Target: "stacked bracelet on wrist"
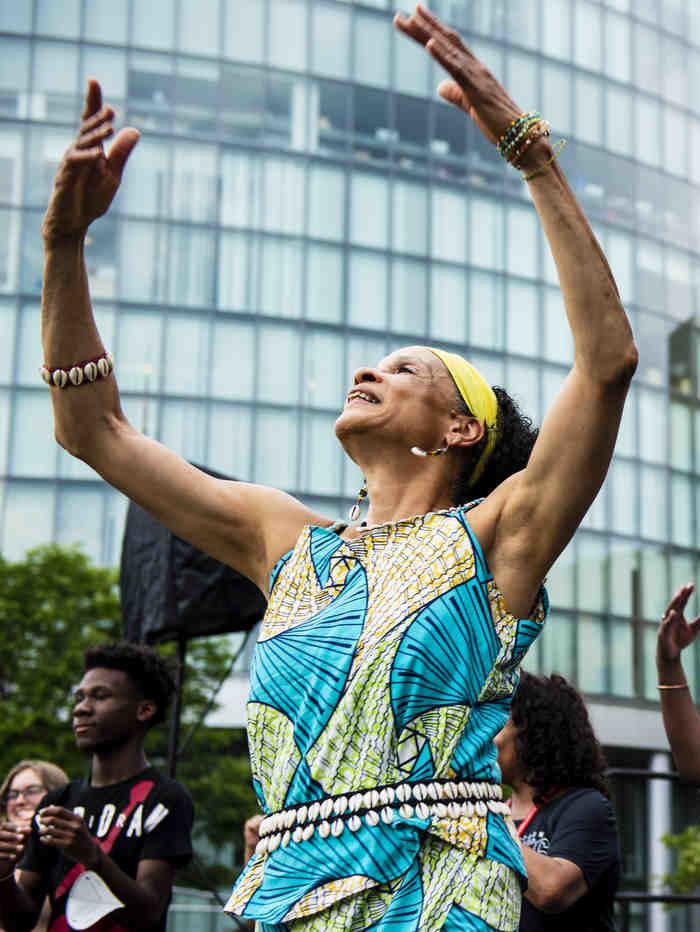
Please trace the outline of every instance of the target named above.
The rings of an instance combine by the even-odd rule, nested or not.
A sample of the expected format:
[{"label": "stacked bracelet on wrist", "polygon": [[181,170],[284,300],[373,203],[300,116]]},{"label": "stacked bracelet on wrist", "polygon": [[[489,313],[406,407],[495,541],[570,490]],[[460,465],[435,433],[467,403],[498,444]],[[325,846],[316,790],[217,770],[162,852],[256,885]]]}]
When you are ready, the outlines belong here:
[{"label": "stacked bracelet on wrist", "polygon": [[[520,169],[520,163],[523,156],[529,146],[538,139],[550,135],[551,128],[549,123],[536,111],[522,113],[518,118],[514,119],[499,139],[496,145],[501,156],[517,169]],[[566,143],[565,139],[561,140],[556,147],[552,156],[545,164],[524,176],[524,180],[529,180],[544,172],[551,164]]]},{"label": "stacked bracelet on wrist", "polygon": [[79,364],[74,365],[67,369],[59,367],[51,367],[43,366],[39,369],[42,378],[47,385],[63,389],[72,385],[76,387],[86,383],[93,383],[99,378],[107,378],[114,369],[114,361],[111,353],[106,351],[98,357]]}]

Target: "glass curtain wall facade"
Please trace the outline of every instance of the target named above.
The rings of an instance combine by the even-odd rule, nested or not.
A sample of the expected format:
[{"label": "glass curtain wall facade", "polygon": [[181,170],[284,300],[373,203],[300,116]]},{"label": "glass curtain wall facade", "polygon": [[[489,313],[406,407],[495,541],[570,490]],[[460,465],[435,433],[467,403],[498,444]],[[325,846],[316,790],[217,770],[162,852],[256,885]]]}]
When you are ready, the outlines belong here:
[{"label": "glass curtain wall facade", "polygon": [[[143,132],[112,211],[91,229],[86,251],[93,302],[105,342],[114,352],[125,409],[134,423],[190,459],[231,475],[285,488],[331,515],[345,512],[361,481],[334,438],[333,423],[355,368],[399,345],[430,342],[468,354],[494,384],[504,384],[539,422],[571,363],[571,346],[555,271],[524,184],[461,114],[436,98],[437,70],[422,50],[394,32],[387,3],[312,0],[15,0],[0,7],[0,548],[10,559],[44,541],[80,542],[99,563],[117,563],[125,508],[122,498],[54,444],[49,399],[39,376],[40,221],[58,160],[74,133],[87,76],[98,76],[120,119]],[[668,595],[679,583],[697,578],[700,451],[698,332],[693,326],[700,274],[700,65],[700,7],[692,0],[440,0],[432,6],[457,28],[524,107],[537,107],[569,142],[560,160],[612,264],[642,355],[609,478],[575,539],[549,576],[554,617],[529,666],[569,674],[588,694],[655,702],[655,627]],[[687,662],[691,685],[699,686],[697,652]]]}]

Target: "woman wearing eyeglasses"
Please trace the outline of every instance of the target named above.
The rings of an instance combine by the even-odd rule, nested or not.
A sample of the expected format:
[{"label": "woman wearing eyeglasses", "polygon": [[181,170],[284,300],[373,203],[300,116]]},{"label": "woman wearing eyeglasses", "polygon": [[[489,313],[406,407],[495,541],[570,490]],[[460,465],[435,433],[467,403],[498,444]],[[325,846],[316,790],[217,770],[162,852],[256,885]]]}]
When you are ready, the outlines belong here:
[{"label": "woman wearing eyeglasses", "polygon": [[[48,790],[60,788],[69,782],[67,774],[58,766],[42,760],[22,760],[11,768],[0,788],[0,822],[12,823],[16,826],[19,834],[23,834],[25,838],[29,835],[31,820],[41,800]],[[39,921],[33,932],[43,932],[47,927],[48,912],[43,910]]]}]

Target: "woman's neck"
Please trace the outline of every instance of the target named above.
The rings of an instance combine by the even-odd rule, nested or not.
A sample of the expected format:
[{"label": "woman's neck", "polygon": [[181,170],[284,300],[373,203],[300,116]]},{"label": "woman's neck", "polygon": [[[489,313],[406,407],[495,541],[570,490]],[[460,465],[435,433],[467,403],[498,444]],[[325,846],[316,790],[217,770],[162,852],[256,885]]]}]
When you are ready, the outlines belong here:
[{"label": "woman's neck", "polygon": [[363,518],[369,525],[382,524],[408,518],[420,514],[448,509],[454,505],[451,499],[449,483],[445,481],[443,471],[422,460],[412,469],[401,472],[383,464],[367,471],[366,475],[369,507]]},{"label": "woman's neck", "polygon": [[526,817],[534,804],[535,788],[528,784],[522,783],[517,786],[512,786],[511,805],[511,813],[514,820],[519,821]]}]

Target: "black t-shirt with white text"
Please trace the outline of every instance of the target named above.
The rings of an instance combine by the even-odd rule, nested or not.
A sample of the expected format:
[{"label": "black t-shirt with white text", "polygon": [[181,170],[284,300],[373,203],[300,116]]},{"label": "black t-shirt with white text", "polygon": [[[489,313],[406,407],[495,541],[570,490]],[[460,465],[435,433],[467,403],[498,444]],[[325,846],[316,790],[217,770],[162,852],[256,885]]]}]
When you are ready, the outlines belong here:
[{"label": "black t-shirt with white text", "polygon": [[[188,793],[177,781],[163,776],[155,768],[150,767],[130,779],[106,787],[92,787],[87,780],[73,781],[63,788],[48,792],[38,807],[39,818],[41,809],[49,805],[61,806],[82,816],[90,832],[98,841],[102,849],[129,876],[136,877],[140,860],[151,859],[167,861],[177,867],[185,865],[191,857],[191,831],[193,819],[193,805]],[[40,841],[35,815],[32,825],[32,832],[20,868],[40,874],[51,905],[49,932],[65,932],[68,928],[65,916],[66,902],[72,886],[85,868],[56,849]],[[122,932],[124,926],[110,914],[91,927],[96,932]],[[166,912],[152,928],[153,932],[164,932],[166,925]]]},{"label": "black t-shirt with white text", "polygon": [[523,899],[519,931],[524,932],[548,932],[565,929],[569,932],[614,932],[613,903],[620,876],[619,844],[615,818],[610,802],[597,790],[586,788],[572,791],[542,806],[531,820],[521,838],[521,842],[540,854],[566,859],[577,865],[583,873],[589,891],[563,913],[546,914],[534,907],[527,899]]}]

